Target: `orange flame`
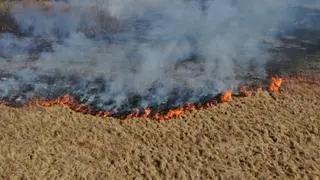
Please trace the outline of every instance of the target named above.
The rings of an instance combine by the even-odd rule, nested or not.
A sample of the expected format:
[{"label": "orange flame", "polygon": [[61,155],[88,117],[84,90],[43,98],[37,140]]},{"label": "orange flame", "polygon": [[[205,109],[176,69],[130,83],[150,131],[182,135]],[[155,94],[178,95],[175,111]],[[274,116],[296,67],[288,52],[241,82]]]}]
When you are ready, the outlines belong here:
[{"label": "orange flame", "polygon": [[156,112],[153,118],[156,120],[161,121],[162,120],[160,115],[161,114],[157,112],[157,114]]},{"label": "orange flame", "polygon": [[184,114],[185,110],[183,107],[178,107],[180,108],[173,109],[168,111],[167,114],[164,115],[164,119],[170,119],[174,117],[178,118],[182,116]]},{"label": "orange flame", "polygon": [[269,85],[268,91],[271,92],[278,92],[281,86],[283,80],[281,79],[283,78],[273,77],[272,76],[271,83]]},{"label": "orange flame", "polygon": [[112,113],[107,111],[99,111],[96,115],[96,116],[105,118],[108,117],[112,116]]},{"label": "orange flame", "polygon": [[240,87],[240,96],[246,97],[250,97],[252,94],[253,93],[252,90],[251,90],[248,88],[244,87]]},{"label": "orange flame", "polygon": [[45,107],[51,107],[55,105],[65,105],[69,107],[72,110],[76,112],[80,112],[84,114],[91,114],[102,117],[108,117],[112,115],[112,113],[110,112],[105,111],[101,111],[94,113],[91,108],[82,104],[79,104],[72,96],[66,95],[53,100],[38,100],[32,101],[24,105],[24,107],[40,106]]},{"label": "orange flame", "polygon": [[139,113],[140,115],[139,110],[133,110],[133,112],[132,112],[128,115],[127,115],[125,119],[129,119],[139,117]]},{"label": "orange flame", "polygon": [[[186,112],[190,112],[192,111],[205,109],[214,107],[218,102],[223,103],[232,101],[233,94],[231,90],[226,90],[220,97],[219,101],[214,98],[209,99],[208,101],[200,106],[198,106],[194,103],[189,103],[185,106],[180,107],[172,109],[170,109],[167,113],[163,114],[159,112],[154,112],[153,114],[153,109],[149,108],[146,108],[142,111],[138,109],[133,110],[130,114],[125,117],[125,119],[135,118],[136,117],[146,119],[154,119],[160,121],[176,118],[182,117]],[[81,113],[94,115],[100,117],[110,117],[114,115],[114,113],[110,111],[95,111],[89,107],[78,102],[71,96],[67,95],[53,100],[35,100],[28,103],[24,105],[24,107],[41,106],[46,107],[50,107],[56,105],[63,105],[67,106],[72,110],[77,112],[81,112]],[[283,80],[280,78],[273,77],[267,91],[272,92],[278,92]],[[241,97],[246,97],[251,96],[256,93],[260,91],[264,91],[262,87],[259,87],[254,90],[245,87],[241,87],[239,92]]]},{"label": "orange flame", "polygon": [[151,108],[146,108],[144,111],[144,113],[142,117],[144,118],[148,118],[150,115],[152,111]]},{"label": "orange flame", "polygon": [[220,98],[220,102],[223,103],[229,102],[232,101],[232,91],[230,90],[228,90],[224,92]]}]

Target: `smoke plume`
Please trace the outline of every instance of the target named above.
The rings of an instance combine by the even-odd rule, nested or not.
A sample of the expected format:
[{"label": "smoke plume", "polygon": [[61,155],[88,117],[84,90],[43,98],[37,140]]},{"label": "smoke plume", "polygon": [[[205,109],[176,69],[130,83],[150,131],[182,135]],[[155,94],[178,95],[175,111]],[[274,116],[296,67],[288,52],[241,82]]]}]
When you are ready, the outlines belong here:
[{"label": "smoke plume", "polygon": [[2,33],[0,39],[0,99],[16,103],[24,103],[31,99],[38,98],[51,98],[66,94],[70,94],[78,98],[80,102],[103,109],[115,111],[137,107],[143,107],[165,104],[176,106],[192,101],[197,101],[202,97],[208,95],[215,95],[227,89],[237,89],[240,84],[245,82],[245,76],[249,74],[254,77],[263,79],[266,75],[265,66],[270,58],[270,54],[264,42],[264,38],[276,35],[280,30],[289,28],[292,15],[291,7],[297,3],[291,0],[262,0],[258,1],[248,0],[173,0],[94,0],[72,0],[65,2],[53,2],[39,5],[32,3],[18,3],[10,10],[10,17],[20,30],[16,33]]}]

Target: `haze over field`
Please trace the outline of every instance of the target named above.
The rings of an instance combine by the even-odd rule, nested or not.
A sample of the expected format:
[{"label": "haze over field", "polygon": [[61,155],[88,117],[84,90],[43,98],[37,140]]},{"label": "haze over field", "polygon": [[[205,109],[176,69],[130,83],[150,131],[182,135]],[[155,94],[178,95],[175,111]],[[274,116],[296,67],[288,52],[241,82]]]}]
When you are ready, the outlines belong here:
[{"label": "haze over field", "polygon": [[[117,108],[123,99],[142,93],[139,107],[168,100],[171,96],[177,99],[164,105],[178,104],[196,99],[206,93],[218,93],[226,88],[237,87],[239,82],[271,75],[279,74],[283,76],[284,82],[279,93],[260,92],[253,96],[244,98],[234,97],[232,101],[206,109],[183,114],[180,118],[160,122],[136,118],[125,120],[97,117],[74,112],[66,106],[15,108],[0,104],[0,179],[71,179],[75,178],[120,179],[268,179],[320,179],[320,50],[320,14],[318,5],[303,5],[307,8],[288,8],[293,1],[204,1],[208,4],[200,4],[196,1],[136,0],[132,1],[102,1],[98,4],[75,0],[68,3],[45,3],[38,7],[34,3],[14,4],[10,14],[0,14],[0,23],[7,26],[1,29],[0,42],[0,102],[5,101],[20,103],[37,96],[47,98],[66,93],[70,93],[85,103],[108,109]],[[267,41],[272,55],[260,38],[268,35]],[[243,72],[251,74],[244,78]],[[288,78],[293,74],[299,78]]]},{"label": "haze over field", "polygon": [[[137,107],[143,108],[167,103],[167,106],[178,106],[191,101],[199,101],[201,97],[208,95],[215,95],[227,89],[237,89],[247,76],[254,77],[260,80],[264,79],[266,75],[265,66],[271,55],[263,41],[266,36],[271,37],[293,26],[293,6],[300,3],[296,1],[281,1],[275,0],[251,1],[218,0],[212,1],[155,0],[149,1],[142,0],[134,1],[80,1],[74,0],[67,3],[61,2],[47,5],[50,8],[42,8],[46,5],[38,6],[33,3],[18,3],[11,8],[10,15],[13,21],[17,24],[20,34],[10,33],[2,34],[0,40],[0,58],[2,77],[0,84],[0,98],[13,103],[23,103],[33,98],[51,98],[68,93],[76,97],[85,104],[108,110],[131,109]],[[126,104],[131,104],[128,108]]]}]

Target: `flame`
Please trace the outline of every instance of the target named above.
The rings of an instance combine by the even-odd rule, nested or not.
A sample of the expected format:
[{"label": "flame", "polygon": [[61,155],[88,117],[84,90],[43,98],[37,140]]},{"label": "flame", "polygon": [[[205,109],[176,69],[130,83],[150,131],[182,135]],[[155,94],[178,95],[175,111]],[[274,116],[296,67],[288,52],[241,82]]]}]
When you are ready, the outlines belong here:
[{"label": "flame", "polygon": [[144,113],[142,117],[144,118],[148,118],[150,115],[152,111],[151,108],[146,108],[144,111]]},{"label": "flame", "polygon": [[129,119],[139,117],[140,112],[138,112],[140,111],[136,109],[134,110],[128,115],[127,115],[125,119]]},{"label": "flame", "polygon": [[154,113],[156,114],[152,117],[156,120],[159,121],[163,121],[164,119],[165,118],[161,115],[160,114],[158,111],[157,113]]},{"label": "flame", "polygon": [[220,98],[220,102],[223,103],[229,102],[232,101],[232,91],[230,90],[228,90],[224,92]]},{"label": "flame", "polygon": [[[148,107],[142,110],[137,109],[133,109],[130,114],[125,117],[125,119],[137,118],[148,119],[154,119],[158,121],[168,120],[174,118],[179,118],[183,116],[187,112],[191,112],[196,110],[200,110],[214,107],[219,103],[224,103],[232,101],[233,94],[232,90],[227,90],[219,97],[221,99],[211,98],[203,104],[189,103],[184,106],[179,107],[172,109],[165,113],[155,112],[155,110]],[[50,107],[56,105],[63,105],[68,106],[71,110],[85,114],[89,114],[100,117],[111,117],[115,115],[112,111],[95,111],[91,108],[76,101],[73,97],[69,95],[64,96],[60,97],[53,100],[37,100],[31,101],[23,106],[26,107],[31,107],[35,106]],[[256,89],[252,89],[244,87],[240,87],[239,94],[243,97],[248,97],[265,90],[261,87],[257,87]],[[281,85],[283,81],[281,78],[273,77],[267,91],[272,92],[278,92]]]},{"label": "flame", "polygon": [[240,96],[247,97],[248,97],[252,96],[252,92],[253,94],[252,90],[251,90],[248,88],[244,87],[240,87]]},{"label": "flame", "polygon": [[90,114],[102,117],[108,117],[112,116],[112,113],[107,111],[101,111],[95,112],[89,107],[79,103],[71,96],[70,95],[66,95],[64,96],[63,96],[53,100],[35,100],[28,103],[23,106],[26,107],[40,106],[45,107],[51,107],[55,105],[63,105],[67,106],[72,110],[76,112],[80,112],[84,114]]},{"label": "flame", "polygon": [[274,77],[273,76],[269,85],[268,91],[271,92],[278,92],[281,86],[283,80],[281,79],[283,78]]},{"label": "flame", "polygon": [[107,117],[111,117],[112,115],[112,113],[107,111],[99,111],[96,115],[96,116],[106,118]]},{"label": "flame", "polygon": [[164,115],[165,120],[166,119],[170,119],[175,117],[177,118],[181,117],[184,113],[185,111],[183,107],[178,107],[180,108],[173,109],[168,111],[167,114]]}]

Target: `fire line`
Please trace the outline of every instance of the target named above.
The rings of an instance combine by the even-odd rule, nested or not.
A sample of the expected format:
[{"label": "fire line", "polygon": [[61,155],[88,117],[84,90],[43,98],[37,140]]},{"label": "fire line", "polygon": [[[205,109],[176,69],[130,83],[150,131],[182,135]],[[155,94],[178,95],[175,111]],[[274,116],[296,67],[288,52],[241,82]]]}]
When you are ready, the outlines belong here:
[{"label": "fire line", "polygon": [[[178,118],[184,115],[185,113],[197,110],[206,109],[211,108],[219,103],[226,103],[231,102],[234,95],[231,90],[227,90],[223,93],[222,93],[219,99],[210,98],[207,102],[199,106],[195,103],[190,103],[182,107],[178,107],[176,108],[170,109],[165,113],[158,112],[154,112],[154,110],[150,108],[146,108],[143,110],[134,110],[123,119],[139,118],[159,120],[157,121],[168,120],[174,118]],[[53,100],[35,100],[31,101],[22,107],[51,107],[55,105],[64,105],[68,107],[72,110],[79,113],[88,114],[100,117],[114,117],[114,113],[109,111],[97,111],[76,101],[71,95],[66,95]],[[274,93],[279,91],[281,86],[283,82],[283,78],[272,77],[269,85],[267,91]],[[255,90],[244,87],[240,87],[239,96],[242,97],[248,97],[260,91],[263,91],[262,87],[256,88]]]}]

